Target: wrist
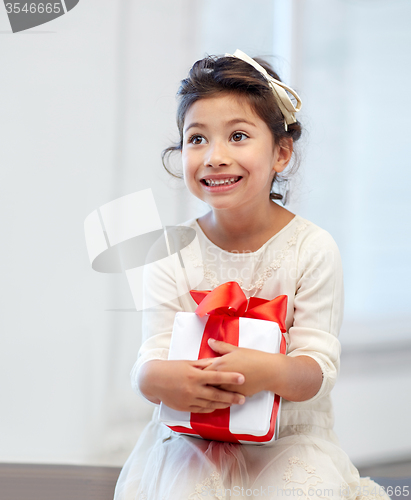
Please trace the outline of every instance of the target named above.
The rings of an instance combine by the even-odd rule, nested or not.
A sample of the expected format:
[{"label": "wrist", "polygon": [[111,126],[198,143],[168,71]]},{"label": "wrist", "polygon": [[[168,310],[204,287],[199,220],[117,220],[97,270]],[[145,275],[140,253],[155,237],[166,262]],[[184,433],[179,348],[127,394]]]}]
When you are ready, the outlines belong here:
[{"label": "wrist", "polygon": [[267,369],[267,373],[265,377],[265,385],[264,390],[272,392],[281,395],[283,388],[285,382],[287,378],[286,371],[287,373],[286,355],[278,353],[274,354],[267,353],[268,359],[266,365]]},{"label": "wrist", "polygon": [[160,404],[161,400],[159,396],[159,387],[158,380],[158,375],[160,364],[164,362],[164,360],[154,359],[155,360],[146,361],[140,368],[138,372],[137,378],[137,382],[139,389],[141,393],[145,398],[151,402],[156,404]]},{"label": "wrist", "polygon": [[305,401],[312,398],[319,390],[321,386],[323,378],[322,372],[318,363],[310,357],[305,355],[293,356],[278,354],[274,354],[276,359],[272,367],[270,376],[271,388],[269,390],[290,401],[299,402]]}]

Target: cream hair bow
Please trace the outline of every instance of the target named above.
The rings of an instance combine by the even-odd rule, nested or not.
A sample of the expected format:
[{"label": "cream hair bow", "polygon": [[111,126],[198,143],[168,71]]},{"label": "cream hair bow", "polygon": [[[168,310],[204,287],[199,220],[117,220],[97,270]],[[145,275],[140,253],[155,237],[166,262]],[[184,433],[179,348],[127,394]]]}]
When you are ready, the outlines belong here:
[{"label": "cream hair bow", "polygon": [[[251,65],[261,73],[262,73],[268,82],[273,92],[279,107],[284,117],[285,130],[288,130],[288,125],[296,122],[295,113],[299,111],[302,103],[300,98],[296,92],[285,84],[274,78],[259,64],[253,59],[237,48],[234,54],[225,54],[226,57],[236,57],[246,62]],[[296,106],[291,100],[287,92],[288,92],[296,99]]]}]

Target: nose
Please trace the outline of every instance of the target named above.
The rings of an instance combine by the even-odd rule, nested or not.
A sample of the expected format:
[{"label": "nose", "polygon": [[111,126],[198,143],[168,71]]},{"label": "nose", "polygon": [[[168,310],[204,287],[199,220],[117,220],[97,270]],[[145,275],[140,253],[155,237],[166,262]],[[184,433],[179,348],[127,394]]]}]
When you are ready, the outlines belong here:
[{"label": "nose", "polygon": [[207,149],[205,157],[205,166],[217,167],[222,166],[226,166],[230,164],[231,160],[229,155],[227,146],[221,141],[215,141],[211,143]]}]

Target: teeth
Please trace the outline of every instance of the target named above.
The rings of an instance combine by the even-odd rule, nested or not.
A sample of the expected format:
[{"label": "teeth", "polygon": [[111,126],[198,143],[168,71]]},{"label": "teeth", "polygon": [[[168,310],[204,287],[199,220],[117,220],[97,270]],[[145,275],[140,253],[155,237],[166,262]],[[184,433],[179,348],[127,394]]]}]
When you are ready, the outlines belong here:
[{"label": "teeth", "polygon": [[228,185],[233,183],[237,181],[238,179],[238,177],[232,177],[234,178],[229,178],[222,180],[205,179],[205,183],[209,186]]}]

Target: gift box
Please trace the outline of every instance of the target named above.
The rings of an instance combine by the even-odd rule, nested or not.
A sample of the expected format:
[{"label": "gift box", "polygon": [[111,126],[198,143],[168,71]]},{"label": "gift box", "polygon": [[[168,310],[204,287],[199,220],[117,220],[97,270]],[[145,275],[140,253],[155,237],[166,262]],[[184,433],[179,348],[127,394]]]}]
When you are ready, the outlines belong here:
[{"label": "gift box", "polygon": [[[271,301],[257,298],[247,299],[237,282],[228,282],[211,291],[190,291],[198,306],[195,313],[179,312],[175,317],[168,360],[194,360],[219,356],[208,346],[208,339],[213,338],[246,348],[255,349],[271,353],[286,353],[286,343],[284,337],[287,306],[287,296],[283,295]],[[208,414],[183,412],[172,409],[161,403],[160,408],[160,420],[174,431],[206,439],[245,444],[265,444],[277,439],[278,432],[281,398],[272,392],[263,391],[247,398],[243,405],[234,405],[229,408],[216,410]]]}]

